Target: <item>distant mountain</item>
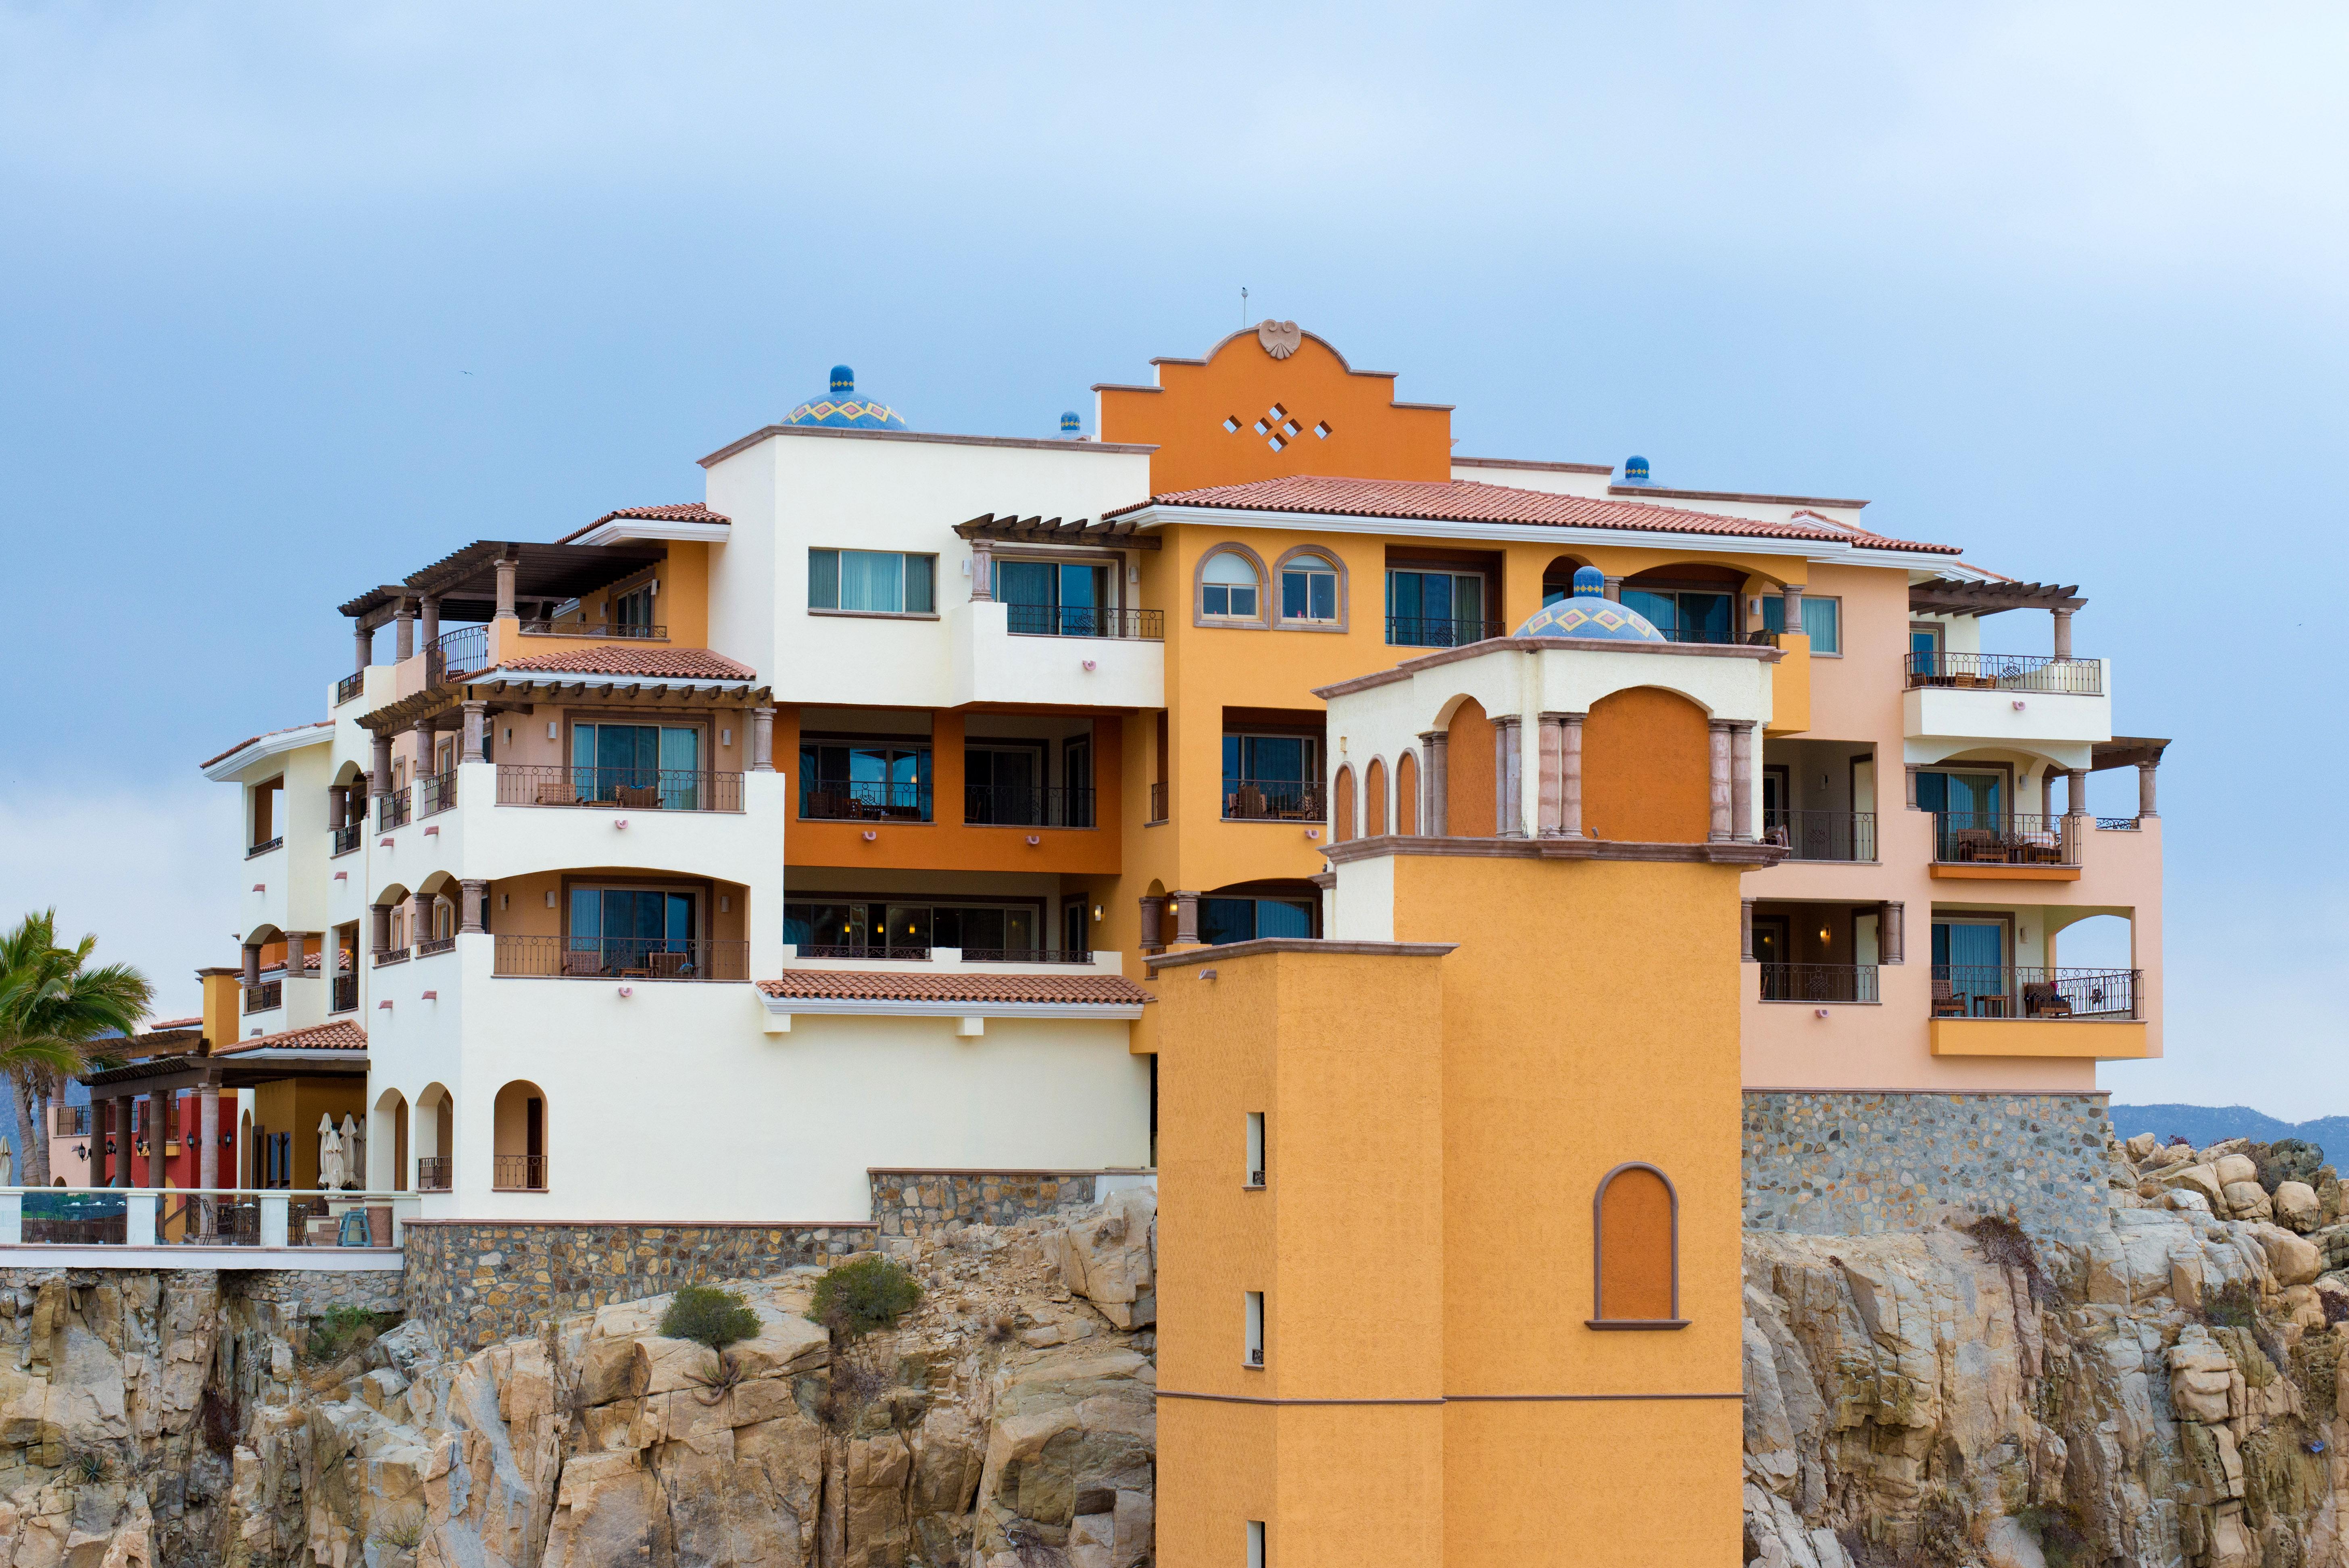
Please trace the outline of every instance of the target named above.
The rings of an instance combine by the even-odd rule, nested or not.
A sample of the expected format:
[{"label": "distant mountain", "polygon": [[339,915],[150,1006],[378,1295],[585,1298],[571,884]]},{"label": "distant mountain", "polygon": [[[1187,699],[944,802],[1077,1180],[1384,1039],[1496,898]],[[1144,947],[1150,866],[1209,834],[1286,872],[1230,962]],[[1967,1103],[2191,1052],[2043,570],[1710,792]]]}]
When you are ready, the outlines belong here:
[{"label": "distant mountain", "polygon": [[2109,1111],[2116,1129],[2122,1139],[2150,1132],[2166,1140],[2174,1135],[2186,1138],[2200,1148],[2235,1136],[2270,1142],[2288,1137],[2322,1145],[2333,1163],[2349,1155],[2349,1116],[2335,1116],[2293,1124],[2240,1105],[2222,1108],[2180,1104],[2132,1105],[2112,1104]]}]

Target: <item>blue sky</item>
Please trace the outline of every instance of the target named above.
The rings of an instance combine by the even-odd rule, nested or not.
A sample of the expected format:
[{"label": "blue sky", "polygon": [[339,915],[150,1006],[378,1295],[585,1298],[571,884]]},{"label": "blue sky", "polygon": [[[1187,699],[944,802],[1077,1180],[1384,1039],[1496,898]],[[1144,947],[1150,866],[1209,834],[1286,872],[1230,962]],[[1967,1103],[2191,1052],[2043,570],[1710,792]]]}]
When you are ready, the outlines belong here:
[{"label": "blue sky", "polygon": [[[1875,524],[2029,578],[2082,583],[2079,650],[2116,659],[2116,727],[2178,738],[2166,769],[2169,1060],[2106,1070],[2120,1099],[2242,1100],[2291,1118],[2349,1111],[2342,1054],[2349,919],[2329,788],[2344,761],[2325,582],[2343,578],[2344,263],[2349,258],[2344,13],[2311,5],[2230,12],[2163,5],[1416,7],[891,8],[880,19],[801,18],[765,5],[37,5],[0,4],[0,470],[20,676],[0,689],[0,911],[47,902],[192,1005],[194,965],[226,961],[233,903],[231,802],[192,766],[249,733],[316,717],[350,645],[334,603],[479,536],[552,537],[616,505],[698,497],[697,457],[782,413],[842,358],[922,428],[1045,435],[1094,381],[1143,379],[1151,355],[1198,353],[1248,314],[1295,317],[1419,399],[1454,403],[1461,452],[1608,462],[1641,451],[1666,483],[1873,497]],[[2044,650],[2044,616],[1992,621],[1996,645]],[[2096,781],[2101,809],[2130,810],[2133,774]]]}]

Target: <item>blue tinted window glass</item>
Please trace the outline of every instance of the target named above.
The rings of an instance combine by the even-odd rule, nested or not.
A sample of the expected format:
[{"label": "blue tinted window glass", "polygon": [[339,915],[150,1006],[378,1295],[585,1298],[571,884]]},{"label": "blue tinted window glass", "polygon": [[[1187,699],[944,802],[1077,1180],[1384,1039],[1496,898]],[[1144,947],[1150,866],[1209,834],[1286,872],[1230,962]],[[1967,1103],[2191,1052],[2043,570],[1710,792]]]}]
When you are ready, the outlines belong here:
[{"label": "blue tinted window glass", "polygon": [[1198,926],[1200,941],[1211,945],[1252,940],[1256,934],[1257,901],[1245,899],[1204,898],[1198,903]]},{"label": "blue tinted window glass", "polygon": [[593,948],[602,934],[601,899],[597,890],[574,887],[571,893],[571,926],[572,946]]},{"label": "blue tinted window glass", "polygon": [[1626,587],[1621,592],[1621,602],[1628,608],[1642,615],[1670,637],[1679,624],[1675,595]]},{"label": "blue tinted window glass", "polygon": [[1839,602],[1832,598],[1806,599],[1803,603],[1804,629],[1810,638],[1813,653],[1839,654]]},{"label": "blue tinted window glass", "polygon": [[1256,933],[1260,937],[1309,937],[1311,934],[1311,915],[1307,906],[1301,903],[1272,900],[1257,901],[1256,916]]}]

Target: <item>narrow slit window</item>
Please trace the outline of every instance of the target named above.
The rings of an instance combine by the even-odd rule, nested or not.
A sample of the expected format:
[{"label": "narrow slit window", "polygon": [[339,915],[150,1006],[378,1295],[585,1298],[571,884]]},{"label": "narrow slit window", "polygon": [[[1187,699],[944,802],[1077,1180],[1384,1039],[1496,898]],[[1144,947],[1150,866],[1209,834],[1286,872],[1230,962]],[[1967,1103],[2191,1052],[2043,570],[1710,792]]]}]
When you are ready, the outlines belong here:
[{"label": "narrow slit window", "polygon": [[1246,1185],[1253,1189],[1266,1186],[1266,1171],[1265,1112],[1248,1112],[1246,1119]]},{"label": "narrow slit window", "polygon": [[1262,1367],[1265,1364],[1264,1321],[1264,1293],[1260,1291],[1245,1292],[1245,1364],[1251,1367]]},{"label": "narrow slit window", "polygon": [[1246,1568],[1266,1568],[1267,1562],[1266,1546],[1266,1523],[1261,1521],[1247,1521],[1246,1527]]}]

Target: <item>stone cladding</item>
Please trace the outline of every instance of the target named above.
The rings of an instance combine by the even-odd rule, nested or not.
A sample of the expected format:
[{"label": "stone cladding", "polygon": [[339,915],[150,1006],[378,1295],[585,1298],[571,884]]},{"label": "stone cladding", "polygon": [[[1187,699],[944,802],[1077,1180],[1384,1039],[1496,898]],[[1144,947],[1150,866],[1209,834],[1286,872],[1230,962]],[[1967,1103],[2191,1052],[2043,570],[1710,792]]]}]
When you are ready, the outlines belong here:
[{"label": "stone cladding", "polygon": [[1099,1173],[1093,1171],[868,1171],[875,1224],[883,1240],[932,1239],[963,1224],[1009,1225],[1029,1218],[1089,1205],[1097,1201]]},{"label": "stone cladding", "polygon": [[661,1294],[686,1284],[761,1277],[798,1264],[828,1262],[874,1246],[871,1225],[730,1223],[664,1225],[577,1222],[419,1222],[405,1225],[404,1306],[410,1320],[424,1322],[443,1343],[470,1352],[503,1338],[530,1335],[550,1317]]},{"label": "stone cladding", "polygon": [[2076,1247],[2106,1224],[2106,1191],[2114,1138],[2102,1093],[1985,1093],[1748,1090],[1744,1095],[1743,1145],[1744,1224],[1749,1231],[1864,1234],[1927,1228],[1951,1208],[2011,1219],[2029,1233]]}]

